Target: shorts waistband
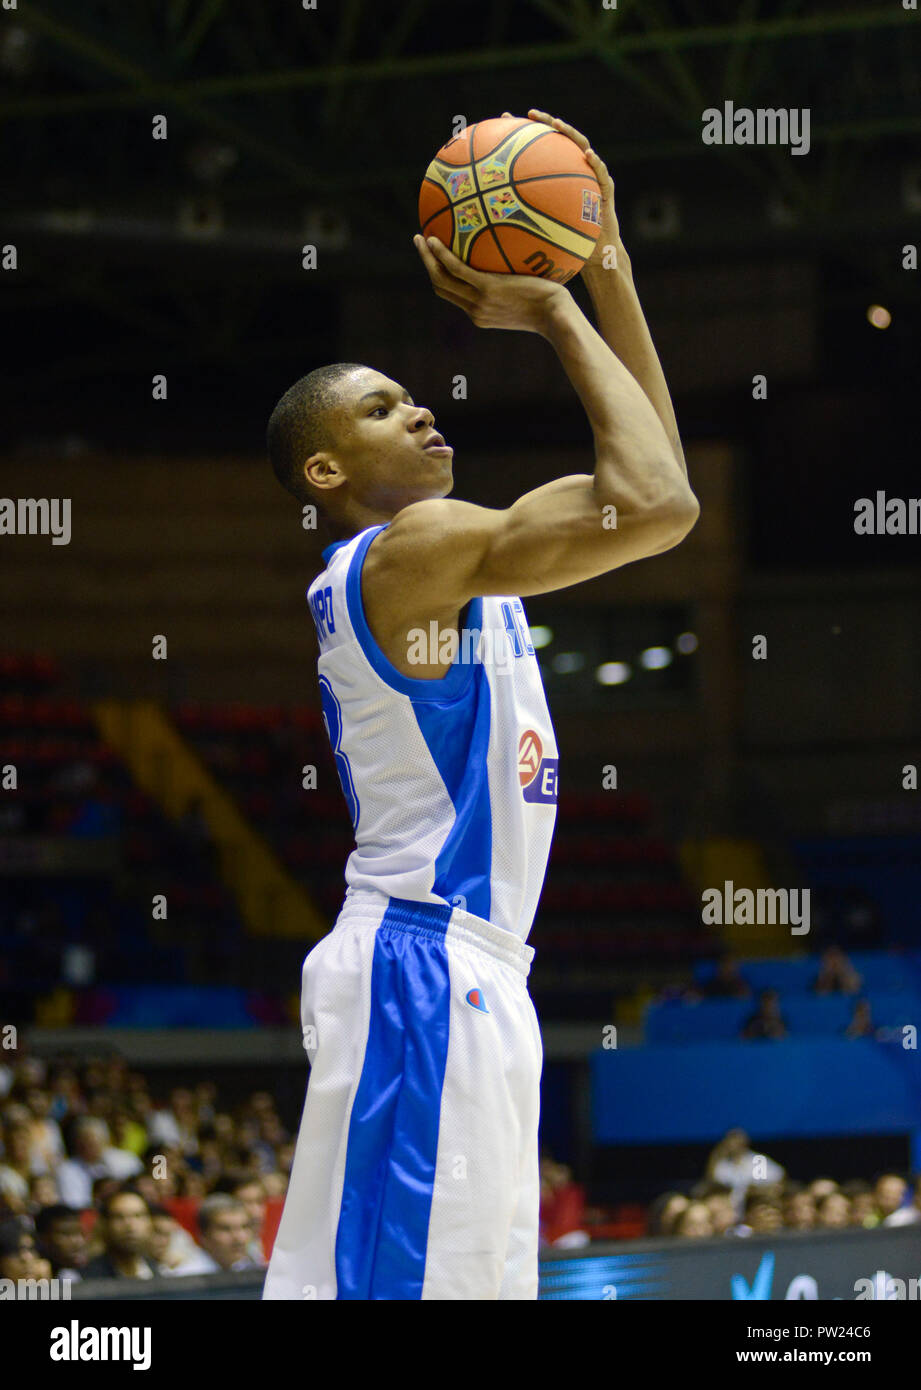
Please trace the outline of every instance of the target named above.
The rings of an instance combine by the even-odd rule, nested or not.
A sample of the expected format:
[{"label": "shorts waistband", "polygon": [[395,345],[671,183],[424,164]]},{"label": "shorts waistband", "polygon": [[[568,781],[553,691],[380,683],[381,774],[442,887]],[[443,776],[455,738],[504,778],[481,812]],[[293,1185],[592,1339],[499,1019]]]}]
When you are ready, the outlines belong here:
[{"label": "shorts waistband", "polygon": [[365,889],[348,889],[336,922],[366,922],[375,928],[383,924],[413,933],[462,942],[485,951],[488,955],[517,970],[526,979],[534,956],[534,948],[510,932],[461,908],[445,904],[403,899]]}]

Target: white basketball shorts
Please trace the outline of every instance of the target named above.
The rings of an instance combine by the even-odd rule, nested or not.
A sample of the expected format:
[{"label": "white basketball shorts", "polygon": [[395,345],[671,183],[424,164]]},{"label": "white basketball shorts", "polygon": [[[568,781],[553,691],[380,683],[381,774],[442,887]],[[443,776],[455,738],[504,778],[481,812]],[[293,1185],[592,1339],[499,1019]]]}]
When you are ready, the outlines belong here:
[{"label": "white basketball shorts", "polygon": [[457,907],[417,902],[350,888],[332,931],[309,952],[303,967],[302,1028],[311,1068],[286,1200],[265,1281],[264,1300],[525,1300],[537,1298],[539,1201],[538,1130],[542,1047],[536,1015],[526,984],[534,949],[512,934]]}]

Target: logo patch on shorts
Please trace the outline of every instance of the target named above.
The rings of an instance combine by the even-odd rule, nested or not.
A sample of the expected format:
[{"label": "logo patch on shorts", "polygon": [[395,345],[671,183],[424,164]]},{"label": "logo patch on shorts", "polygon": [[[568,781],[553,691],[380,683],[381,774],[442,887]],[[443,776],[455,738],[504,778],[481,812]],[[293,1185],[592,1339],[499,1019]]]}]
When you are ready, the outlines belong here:
[{"label": "logo patch on shorts", "polygon": [[489,1013],[489,1011],[484,1002],[482,992],[479,988],[473,988],[466,994],[466,1000],[471,1006],[480,1011]]}]

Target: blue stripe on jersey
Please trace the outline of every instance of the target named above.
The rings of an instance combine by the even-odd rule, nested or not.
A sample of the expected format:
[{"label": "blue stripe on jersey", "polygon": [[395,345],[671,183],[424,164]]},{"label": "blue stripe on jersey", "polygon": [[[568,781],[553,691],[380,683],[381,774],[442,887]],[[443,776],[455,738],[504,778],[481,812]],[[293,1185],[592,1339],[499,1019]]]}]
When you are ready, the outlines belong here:
[{"label": "blue stripe on jersey", "polygon": [[448,1052],[450,1000],[450,981],[445,934],[452,910],[445,906],[391,898],[376,931],[372,964],[370,1020],[362,1070],[350,1118],[343,1191],[336,1240],[337,1299],[344,1300],[421,1300],[437,1153],[441,1099]]},{"label": "blue stripe on jersey", "polygon": [[487,766],[490,725],[490,692],[484,664],[472,660],[482,623],[483,600],[478,595],[470,601],[465,628],[470,635],[460,646],[456,659],[443,677],[432,679],[409,678],[392,665],[376,643],[365,618],[361,594],[361,567],[370,542],[385,526],[370,528],[361,538],[351,558],[346,584],[349,617],[365,656],[380,677],[399,692],[409,696],[420,730],[454,807],[455,821],[436,857],[433,892],[449,902],[461,894],[466,910],[489,920],[491,904],[492,825]]},{"label": "blue stripe on jersey", "polygon": [[461,894],[464,900],[461,906],[475,915],[490,920],[492,851],[492,818],[488,779],[488,752],[491,712],[489,683],[483,665],[478,662],[471,685],[461,698],[445,704],[413,700],[413,710],[429,751],[454,807],[455,820],[435,860],[435,878],[432,891],[450,902]]},{"label": "blue stripe on jersey", "polygon": [[[461,642],[456,658],[442,678],[429,679],[408,677],[398,670],[387,658],[372,635],[365,616],[361,592],[361,572],[365,555],[373,539],[389,522],[364,531],[351,557],[346,583],[346,600],[352,626],[364,654],[379,677],[395,690],[415,699],[442,699],[460,694],[470,679],[474,663],[463,659],[469,653]],[[476,597],[470,601],[467,628],[479,630],[482,622],[482,598]]]}]

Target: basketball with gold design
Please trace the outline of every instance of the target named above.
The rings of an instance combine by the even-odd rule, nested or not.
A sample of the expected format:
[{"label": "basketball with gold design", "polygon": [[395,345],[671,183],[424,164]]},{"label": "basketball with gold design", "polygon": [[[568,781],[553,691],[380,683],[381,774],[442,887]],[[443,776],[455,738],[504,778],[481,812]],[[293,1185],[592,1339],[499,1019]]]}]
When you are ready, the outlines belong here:
[{"label": "basketball with gold design", "polygon": [[600,232],[601,190],[588,162],[575,142],[544,124],[520,118],[492,118],[468,126],[439,150],[426,171],[419,195],[419,219],[424,236],[437,236],[455,255],[475,269],[501,273],[530,274],[564,283],[577,274],[592,252]]}]

